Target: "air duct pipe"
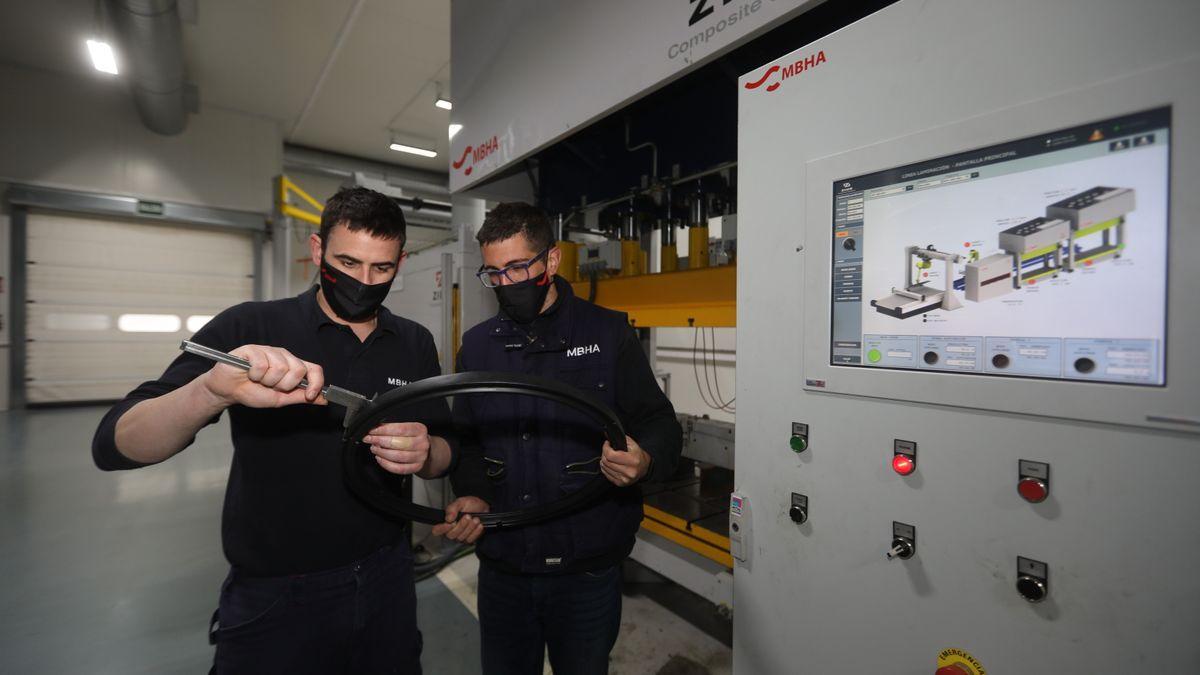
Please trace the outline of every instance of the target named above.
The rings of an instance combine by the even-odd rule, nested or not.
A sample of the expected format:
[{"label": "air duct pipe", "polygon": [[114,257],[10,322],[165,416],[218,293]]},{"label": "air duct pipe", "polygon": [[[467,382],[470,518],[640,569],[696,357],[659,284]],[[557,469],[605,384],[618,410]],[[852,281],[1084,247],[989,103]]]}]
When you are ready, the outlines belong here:
[{"label": "air duct pipe", "polygon": [[109,4],[119,36],[121,50],[128,68],[136,108],[145,126],[159,134],[174,135],[183,131],[186,126],[188,109],[185,83],[181,23],[176,0],[110,0]]}]

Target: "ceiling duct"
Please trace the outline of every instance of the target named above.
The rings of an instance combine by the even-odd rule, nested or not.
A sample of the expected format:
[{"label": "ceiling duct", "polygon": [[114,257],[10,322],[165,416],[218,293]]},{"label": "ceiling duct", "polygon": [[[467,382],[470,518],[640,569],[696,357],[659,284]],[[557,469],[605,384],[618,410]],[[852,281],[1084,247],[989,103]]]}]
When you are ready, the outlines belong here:
[{"label": "ceiling duct", "polygon": [[185,83],[181,23],[177,0],[109,0],[109,5],[117,31],[123,59],[128,68],[135,104],[143,123],[154,132],[165,135],[176,135],[186,127],[188,108],[195,109],[195,95]]}]

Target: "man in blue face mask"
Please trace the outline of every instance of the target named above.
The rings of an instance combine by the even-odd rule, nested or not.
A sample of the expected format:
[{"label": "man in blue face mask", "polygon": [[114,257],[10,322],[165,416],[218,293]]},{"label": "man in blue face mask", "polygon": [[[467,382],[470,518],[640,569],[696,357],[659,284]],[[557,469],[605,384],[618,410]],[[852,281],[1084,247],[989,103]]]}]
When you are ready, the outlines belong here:
[{"label": "man in blue face mask", "polygon": [[[454,414],[460,440],[460,462],[451,476],[457,499],[447,507],[447,522],[433,529],[455,541],[475,542],[481,560],[478,593],[483,672],[487,675],[540,675],[547,650],[554,672],[577,674],[607,673],[608,657],[619,633],[621,607],[620,562],[630,553],[642,516],[641,481],[666,479],[672,473],[681,451],[682,433],[671,404],[659,386],[628,317],[575,297],[569,284],[556,274],[561,260],[549,220],[542,211],[525,203],[506,203],[491,210],[477,236],[484,260],[478,279],[498,295],[500,314],[466,332],[458,360],[458,371],[485,370],[534,374],[571,384],[616,411],[628,435],[628,452],[614,451],[592,420],[554,403],[527,397],[498,395],[455,397]],[[515,509],[557,499],[597,479],[617,486],[604,500],[566,518],[530,527],[484,533],[478,519],[465,514]]]}]

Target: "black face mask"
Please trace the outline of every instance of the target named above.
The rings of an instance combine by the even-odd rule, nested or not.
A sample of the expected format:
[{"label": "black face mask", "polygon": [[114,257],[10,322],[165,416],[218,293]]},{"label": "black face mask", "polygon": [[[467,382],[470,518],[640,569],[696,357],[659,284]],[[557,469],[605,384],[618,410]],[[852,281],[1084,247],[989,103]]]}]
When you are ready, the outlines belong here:
[{"label": "black face mask", "polygon": [[545,274],[522,282],[498,286],[494,288],[501,310],[513,320],[521,324],[529,324],[540,314],[549,290],[553,282],[553,278]]},{"label": "black face mask", "polygon": [[384,283],[367,285],[340,271],[335,269],[322,260],[320,271],[320,284],[326,300],[336,315],[342,319],[351,322],[358,322],[369,318],[376,313],[386,297],[395,278]]}]

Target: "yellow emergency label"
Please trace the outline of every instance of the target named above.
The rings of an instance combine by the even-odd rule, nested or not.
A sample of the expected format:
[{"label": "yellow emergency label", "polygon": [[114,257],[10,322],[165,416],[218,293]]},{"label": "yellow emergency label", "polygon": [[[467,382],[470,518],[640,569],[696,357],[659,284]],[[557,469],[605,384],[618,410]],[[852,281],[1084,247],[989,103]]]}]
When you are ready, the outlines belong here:
[{"label": "yellow emergency label", "polygon": [[949,648],[941,651],[938,655],[937,662],[938,669],[951,666],[957,666],[970,675],[986,675],[987,671],[975,657],[965,650],[954,648]]}]

